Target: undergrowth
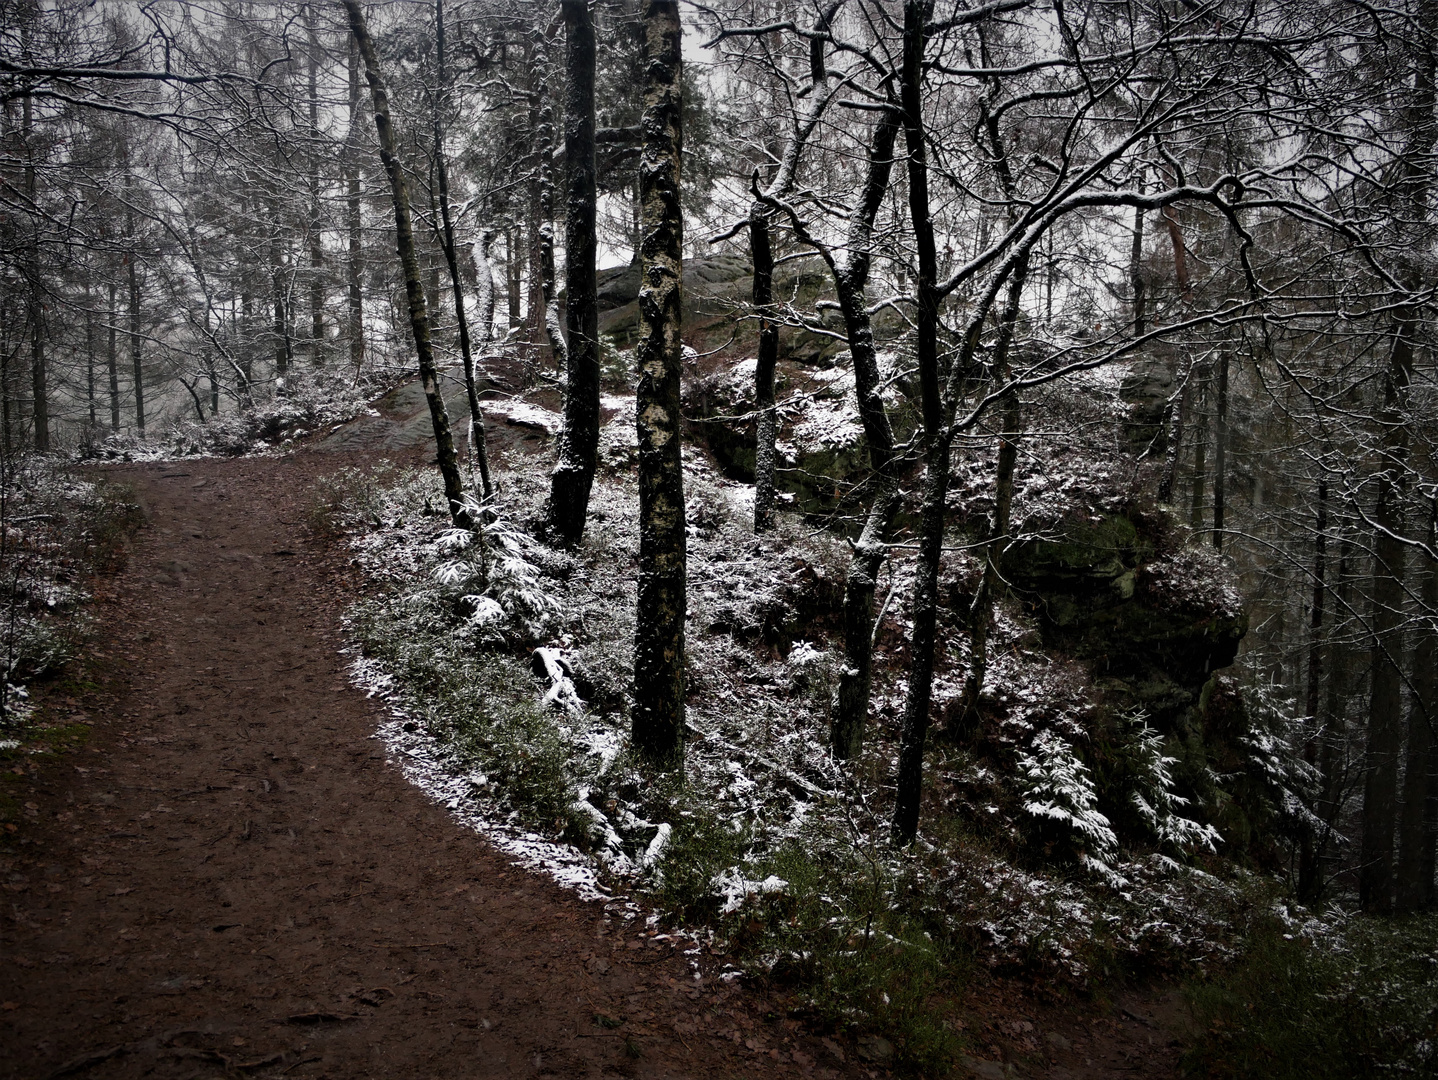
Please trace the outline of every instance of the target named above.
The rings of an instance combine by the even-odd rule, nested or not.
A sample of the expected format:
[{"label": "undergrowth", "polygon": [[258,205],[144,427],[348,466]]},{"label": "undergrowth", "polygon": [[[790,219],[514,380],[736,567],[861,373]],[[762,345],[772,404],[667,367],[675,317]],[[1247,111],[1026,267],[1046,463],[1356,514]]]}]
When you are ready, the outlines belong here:
[{"label": "undergrowth", "polygon": [[1238,960],[1188,987],[1196,1033],[1183,1061],[1188,1075],[1228,1080],[1343,1080],[1387,1076],[1438,1077],[1438,917],[1427,915],[1400,919],[1352,918],[1337,933],[1311,937],[1280,918],[1267,918],[1254,927]]}]

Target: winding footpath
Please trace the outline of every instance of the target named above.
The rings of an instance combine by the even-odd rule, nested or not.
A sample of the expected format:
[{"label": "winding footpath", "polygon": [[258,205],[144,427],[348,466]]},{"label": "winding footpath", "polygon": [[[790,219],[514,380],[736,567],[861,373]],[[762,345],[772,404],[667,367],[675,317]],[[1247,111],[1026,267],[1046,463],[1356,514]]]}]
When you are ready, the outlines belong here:
[{"label": "winding footpath", "polygon": [[87,747],[31,770],[20,790],[29,820],[0,851],[0,1077],[328,1077],[335,1078],[860,1076],[873,1073],[787,1021],[761,996],[694,973],[672,944],[507,862],[404,781],[373,736],[381,708],[347,683],[336,627],[355,584],[344,556],[314,541],[305,522],[312,481],[352,459],[315,451],[289,457],[115,467],[106,473],[133,485],[147,516],[123,572],[96,601],[101,630],[84,661],[92,686],[42,699],[46,716],[94,725]]}]

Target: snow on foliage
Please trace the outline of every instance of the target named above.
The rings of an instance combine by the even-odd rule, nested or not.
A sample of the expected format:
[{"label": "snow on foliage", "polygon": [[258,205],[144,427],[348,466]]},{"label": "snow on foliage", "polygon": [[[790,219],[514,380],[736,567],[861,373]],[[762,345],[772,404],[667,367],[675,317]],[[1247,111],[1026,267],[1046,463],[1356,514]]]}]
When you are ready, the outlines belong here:
[{"label": "snow on foliage", "polygon": [[1056,823],[1074,835],[1081,849],[1091,860],[1100,861],[1117,847],[1117,839],[1110,822],[1097,808],[1097,793],[1089,770],[1079,759],[1070,743],[1050,731],[1042,731],[1034,737],[1031,754],[1021,754],[1018,760],[1024,812],[1044,822]]}]

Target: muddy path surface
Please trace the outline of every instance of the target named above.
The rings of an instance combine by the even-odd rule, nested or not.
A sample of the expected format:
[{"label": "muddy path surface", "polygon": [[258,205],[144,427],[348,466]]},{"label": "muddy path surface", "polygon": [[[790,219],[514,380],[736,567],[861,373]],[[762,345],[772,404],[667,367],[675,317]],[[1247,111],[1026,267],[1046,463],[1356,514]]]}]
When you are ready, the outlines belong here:
[{"label": "muddy path surface", "polygon": [[[45,715],[93,725],[86,748],[28,771],[24,828],[0,848],[0,1078],[290,1076],[343,1078],[880,1076],[883,1066],[856,1059],[853,1044],[820,1037],[788,1018],[783,1000],[694,972],[674,943],[512,864],[408,784],[373,735],[383,710],[348,684],[338,623],[359,582],[342,549],[314,537],[307,520],[314,480],[358,459],[348,452],[113,467],[106,474],[132,484],[147,514],[122,576],[101,583],[95,610],[101,626],[82,666],[92,682],[44,697]],[[1175,1050],[1142,1015],[1039,1009],[1021,995],[987,993],[975,1006],[974,1053],[955,1075],[1085,1077],[1174,1075]]]},{"label": "muddy path surface", "polygon": [[697,980],[676,948],[512,865],[406,783],[373,736],[380,708],[346,682],[336,627],[349,593],[344,558],[314,543],[304,520],[310,480],[344,462],[308,453],[289,460],[200,461],[112,470],[133,484],[148,515],[124,574],[97,608],[105,628],[92,650],[106,686],[51,705],[95,724],[88,748],[36,774],[23,843],[5,857],[0,976],[0,1076],[203,1077],[229,1075],[316,1077],[723,1076],[850,1072],[818,1043],[764,1017],[767,1003],[719,981]]}]

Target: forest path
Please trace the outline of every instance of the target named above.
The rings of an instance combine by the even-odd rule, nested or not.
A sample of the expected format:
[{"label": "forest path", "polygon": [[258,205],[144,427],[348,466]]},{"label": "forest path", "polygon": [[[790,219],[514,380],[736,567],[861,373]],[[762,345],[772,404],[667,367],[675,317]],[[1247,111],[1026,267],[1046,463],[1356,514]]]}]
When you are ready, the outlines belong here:
[{"label": "forest path", "polygon": [[708,979],[698,984],[674,949],[508,862],[407,783],[372,737],[383,709],[349,686],[340,654],[339,619],[354,587],[343,554],[313,540],[305,521],[311,482],[351,459],[305,451],[285,458],[190,461],[106,469],[134,486],[148,515],[123,572],[96,601],[101,630],[86,653],[98,686],[48,693],[45,714],[94,724],[87,748],[31,770],[26,826],[0,855],[7,911],[0,921],[0,1075],[6,1078],[279,1076],[343,1078],[864,1075],[790,1023],[764,1019],[768,1005],[759,995]]}]

